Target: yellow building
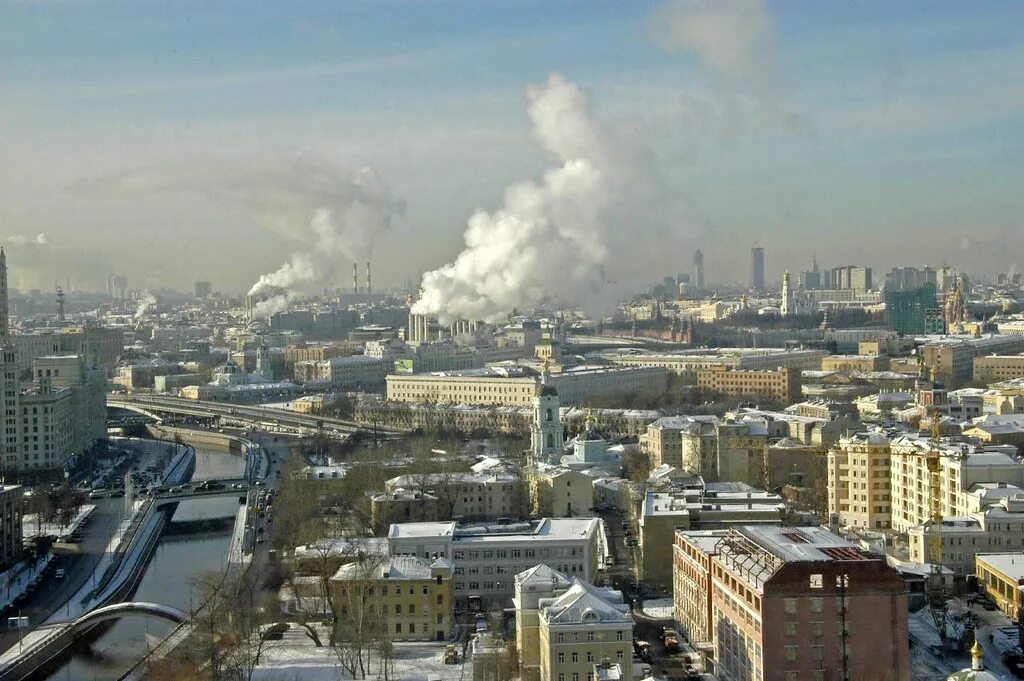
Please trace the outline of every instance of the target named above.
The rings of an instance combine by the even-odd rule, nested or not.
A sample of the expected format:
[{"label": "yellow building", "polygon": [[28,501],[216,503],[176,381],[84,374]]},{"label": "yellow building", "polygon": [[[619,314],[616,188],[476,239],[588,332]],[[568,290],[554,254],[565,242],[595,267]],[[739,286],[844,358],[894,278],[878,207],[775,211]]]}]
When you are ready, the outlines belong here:
[{"label": "yellow building", "polygon": [[856,433],[851,437],[842,439],[828,451],[828,513],[838,516],[840,526],[860,528],[887,528],[891,526],[892,501],[891,480],[891,455],[889,438],[880,433]]},{"label": "yellow building", "polygon": [[1024,355],[987,355],[973,358],[973,369],[975,379],[993,381],[1013,379],[1024,377]]},{"label": "yellow building", "polygon": [[593,479],[585,474],[566,468],[538,463],[529,473],[530,499],[532,517],[556,517],[593,516]]},{"label": "yellow building", "polygon": [[822,359],[821,370],[828,372],[859,372],[888,371],[890,364],[889,357],[885,355],[860,355],[833,355]]},{"label": "yellow building", "polygon": [[540,677],[540,641],[538,604],[541,599],[549,599],[567,590],[572,584],[572,580],[564,574],[553,569],[543,563],[515,575],[515,595],[512,600],[516,613],[516,643],[522,681],[537,681]]},{"label": "yellow building", "polygon": [[1024,553],[1000,553],[977,555],[975,570],[979,584],[1002,612],[1012,619],[1017,619],[1022,603],[1021,585],[1024,584]]},{"label": "yellow building", "polygon": [[594,586],[579,579],[574,579],[572,586],[554,597],[539,599],[538,607],[539,681],[582,681],[592,676],[595,666],[605,660],[620,667],[623,679],[632,679],[632,633],[633,621],[628,604],[624,603],[621,592]]},{"label": "yellow building", "polygon": [[412,556],[368,557],[363,560],[342,565],[331,579],[331,591],[338,614],[338,637],[347,637],[356,617],[373,617],[379,622],[383,634],[393,641],[445,641],[451,632],[454,601],[452,578],[454,570],[451,562],[443,558],[428,561]]},{"label": "yellow building", "polygon": [[787,403],[797,402],[801,396],[801,370],[794,368],[774,370],[756,370],[728,369],[724,367],[714,367],[709,369],[697,371],[697,386],[702,389],[734,396],[751,395],[766,395]]}]

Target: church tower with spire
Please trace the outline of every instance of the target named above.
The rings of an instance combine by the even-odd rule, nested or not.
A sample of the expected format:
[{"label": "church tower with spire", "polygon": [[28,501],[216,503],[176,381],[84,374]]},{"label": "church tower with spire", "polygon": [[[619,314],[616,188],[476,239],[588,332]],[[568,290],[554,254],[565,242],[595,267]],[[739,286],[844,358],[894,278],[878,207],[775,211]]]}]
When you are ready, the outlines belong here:
[{"label": "church tower with spire", "polygon": [[532,458],[535,463],[545,462],[555,464],[559,463],[564,452],[564,429],[560,419],[560,399],[554,387],[549,384],[550,372],[549,364],[546,360],[542,366],[541,379],[534,400],[533,426],[531,432],[531,450]]}]

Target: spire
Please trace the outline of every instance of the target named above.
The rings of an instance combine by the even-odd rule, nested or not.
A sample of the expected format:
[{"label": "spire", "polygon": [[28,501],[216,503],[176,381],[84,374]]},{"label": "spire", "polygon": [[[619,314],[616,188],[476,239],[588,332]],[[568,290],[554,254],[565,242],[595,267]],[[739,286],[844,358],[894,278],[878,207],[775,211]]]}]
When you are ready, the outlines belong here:
[{"label": "spire", "polygon": [[972,659],[972,671],[983,671],[985,668],[983,660],[984,656],[984,651],[976,639],[970,651]]}]

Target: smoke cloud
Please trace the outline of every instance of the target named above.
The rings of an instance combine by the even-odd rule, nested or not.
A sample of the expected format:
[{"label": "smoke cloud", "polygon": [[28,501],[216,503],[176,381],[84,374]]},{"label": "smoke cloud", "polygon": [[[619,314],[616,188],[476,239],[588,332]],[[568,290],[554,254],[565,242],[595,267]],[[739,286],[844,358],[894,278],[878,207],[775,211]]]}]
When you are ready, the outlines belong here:
[{"label": "smoke cloud", "polygon": [[293,253],[290,259],[273,272],[263,275],[249,291],[249,295],[265,298],[255,306],[253,311],[256,316],[268,316],[285,309],[297,298],[318,293],[321,288],[330,283],[339,264],[345,260],[361,263],[370,260],[374,241],[380,234],[390,228],[393,216],[402,209],[402,204],[394,198],[389,187],[376,171],[370,168],[364,168],[337,184],[327,205],[316,209],[309,225],[313,243],[310,249]]},{"label": "smoke cloud", "polygon": [[140,300],[133,318],[137,319],[137,320],[142,318],[158,303],[158,299],[148,290],[144,292],[143,296]]},{"label": "smoke cloud", "polygon": [[654,11],[650,24],[655,43],[666,52],[692,52],[728,85],[727,91],[715,93],[713,107],[738,110],[734,117],[741,123],[754,124],[763,119],[802,134],[813,133],[809,123],[786,94],[777,71],[777,39],[773,21],[764,0],[669,0]]},{"label": "smoke cloud", "polygon": [[464,249],[453,262],[423,275],[421,296],[412,311],[437,316],[443,324],[457,319],[498,321],[514,307],[529,308],[548,302],[581,306],[593,313],[611,308],[615,293],[626,289],[646,271],[641,261],[652,256],[637,240],[651,235],[649,228],[662,222],[667,201],[650,156],[633,140],[594,121],[584,90],[557,73],[550,75],[546,83],[527,89],[527,109],[535,141],[558,162],[543,174],[541,181],[524,181],[506,188],[503,206],[492,212],[478,211],[469,218]]}]

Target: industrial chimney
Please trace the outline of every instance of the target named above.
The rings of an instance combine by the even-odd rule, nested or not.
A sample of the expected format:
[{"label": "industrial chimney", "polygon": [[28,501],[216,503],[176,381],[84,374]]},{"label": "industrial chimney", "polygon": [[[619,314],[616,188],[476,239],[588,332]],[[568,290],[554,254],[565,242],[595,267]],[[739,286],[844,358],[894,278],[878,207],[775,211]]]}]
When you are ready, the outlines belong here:
[{"label": "industrial chimney", "polygon": [[366,293],[369,298],[372,291],[371,274],[371,265],[370,261],[366,261]]},{"label": "industrial chimney", "polygon": [[353,260],[353,294],[358,295],[359,291],[358,280],[358,264]]}]

